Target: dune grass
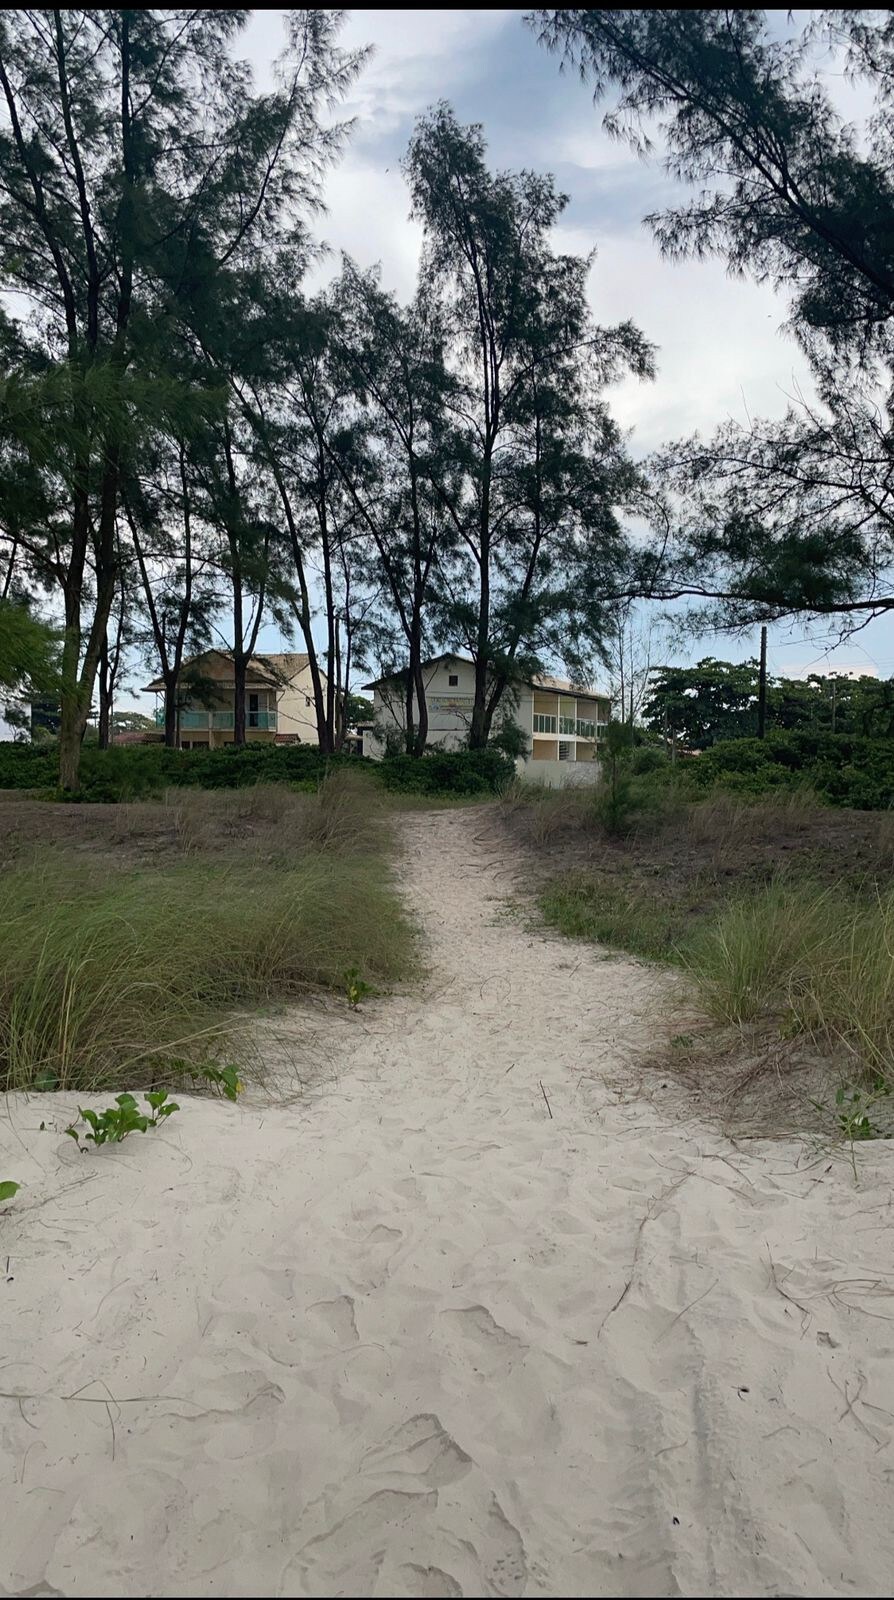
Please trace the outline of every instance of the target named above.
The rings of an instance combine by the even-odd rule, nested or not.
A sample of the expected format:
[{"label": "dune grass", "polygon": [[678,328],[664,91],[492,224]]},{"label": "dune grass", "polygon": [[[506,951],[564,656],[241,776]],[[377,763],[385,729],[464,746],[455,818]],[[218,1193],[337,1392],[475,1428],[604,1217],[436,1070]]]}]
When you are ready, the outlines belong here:
[{"label": "dune grass", "polygon": [[807,1036],[838,1054],[842,1061],[894,1089],[894,892],[878,893],[863,900],[841,890],[779,882],[749,896],[735,899],[697,934],[681,954],[704,1010],[718,1020],[739,1025],[768,1017],[776,1020],[786,1037]]},{"label": "dune grass", "polygon": [[695,908],[680,898],[670,903],[659,890],[632,883],[623,888],[606,882],[599,874],[579,871],[555,877],[539,894],[543,920],[567,936],[589,940],[651,960],[670,962],[685,970],[698,1009],[718,1023],[741,1029],[769,1027],[778,1038],[809,1040],[834,1057],[844,1077],[860,1077],[894,1091],[894,891],[867,887],[862,893],[845,884],[830,886],[780,877],[755,888],[732,887],[725,900]]},{"label": "dune grass", "polygon": [[176,847],[149,868],[126,853],[127,807],[114,820],[119,845],[100,860],[87,861],[60,847],[6,868],[0,883],[0,1088],[90,1089],[177,1078],[172,1062],[218,1060],[236,1050],[246,1013],[288,999],[311,985],[343,990],[350,969],[374,987],[388,986],[413,971],[415,938],[390,878],[382,821],[338,778],[316,795],[243,793],[238,796],[178,798],[176,814],[169,819]]}]

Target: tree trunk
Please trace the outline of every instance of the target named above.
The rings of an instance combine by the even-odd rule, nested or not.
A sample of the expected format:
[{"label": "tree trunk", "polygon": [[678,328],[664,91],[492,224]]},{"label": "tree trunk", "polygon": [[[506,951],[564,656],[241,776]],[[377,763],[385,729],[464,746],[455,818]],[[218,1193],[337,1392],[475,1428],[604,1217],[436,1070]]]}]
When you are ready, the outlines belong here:
[{"label": "tree trunk", "polygon": [[415,606],[411,626],[409,670],[408,674],[411,693],[414,689],[417,720],[415,732],[412,736],[409,727],[407,733],[407,748],[409,753],[415,757],[421,757],[426,748],[428,732],[428,721],[427,698],[422,669],[421,616],[418,606]]},{"label": "tree trunk", "polygon": [[415,674],[416,698],[418,721],[412,754],[417,758],[422,756],[426,749],[429,725],[426,692],[422,674],[421,662],[417,662]]},{"label": "tree trunk", "polygon": [[327,501],[327,482],[325,470],[325,447],[320,430],[317,425],[317,515],[320,533],[323,568],[327,634],[326,657],[326,669],[327,675],[325,721],[325,749],[328,754],[336,750],[336,661],[337,645],[336,632],[338,625],[335,610]]},{"label": "tree trunk", "polygon": [[479,656],[475,663],[475,692],[469,739],[469,749],[482,749],[486,746],[489,730],[489,721],[487,713],[487,658]]},{"label": "tree trunk", "polygon": [[70,794],[76,794],[78,790],[81,747],[86,720],[81,717],[75,702],[69,697],[63,700],[59,740],[59,777],[61,789]]},{"label": "tree trunk", "polygon": [[415,752],[415,721],[414,698],[415,684],[412,670],[408,667],[406,678],[405,705],[405,752],[412,756]]},{"label": "tree trunk", "polygon": [[479,610],[475,656],[475,689],[469,741],[470,749],[482,749],[486,745],[491,723],[487,711],[487,690],[490,620],[490,567],[489,534],[490,456],[486,455],[481,515]]},{"label": "tree trunk", "polygon": [[167,748],[176,748],[178,744],[178,684],[176,676],[165,677],[164,732],[164,743]]},{"label": "tree trunk", "polygon": [[103,639],[100,654],[98,681],[99,696],[98,745],[101,750],[109,750],[111,741],[112,691],[108,642],[107,634]]},{"label": "tree trunk", "polygon": [[234,744],[238,746],[246,745],[246,679],[247,661],[242,651],[234,651]]}]

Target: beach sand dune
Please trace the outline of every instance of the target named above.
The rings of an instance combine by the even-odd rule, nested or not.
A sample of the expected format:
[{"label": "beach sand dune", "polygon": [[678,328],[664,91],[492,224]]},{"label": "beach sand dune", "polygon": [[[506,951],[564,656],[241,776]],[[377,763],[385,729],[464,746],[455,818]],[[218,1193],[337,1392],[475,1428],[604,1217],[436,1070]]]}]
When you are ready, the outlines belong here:
[{"label": "beach sand dune", "polygon": [[421,991],[370,1001],[359,1011],[308,1004],[289,1025],[321,1070],[306,1094],[281,1105],[189,1099],[162,1134],[80,1157],[71,1141],[36,1129],[43,1118],[62,1126],[70,1102],[10,1100],[1,1135],[0,1172],[26,1184],[0,1220],[2,1335],[0,1362],[0,1594],[84,1596],[890,1596],[894,1582],[894,1278],[890,1157],[885,1145],[861,1151],[858,1186],[847,1162],[794,1142],[732,1144],[667,1095],[636,1094],[636,1054],[661,1036],[675,991],[669,975],[532,931],[505,908],[513,877],[480,812],[458,811],[409,818],[403,870],[408,898],[425,931],[430,974]]}]

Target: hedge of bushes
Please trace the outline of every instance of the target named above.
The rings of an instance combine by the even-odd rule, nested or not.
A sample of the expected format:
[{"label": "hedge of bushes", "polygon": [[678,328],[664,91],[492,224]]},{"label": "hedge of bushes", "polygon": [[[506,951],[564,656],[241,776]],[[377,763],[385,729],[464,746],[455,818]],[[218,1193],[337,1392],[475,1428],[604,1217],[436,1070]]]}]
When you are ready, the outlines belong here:
[{"label": "hedge of bushes", "polygon": [[830,804],[866,810],[886,809],[894,805],[894,740],[870,738],[848,734],[797,732],[769,732],[763,740],[752,738],[719,742],[695,759],[685,761],[686,776],[703,789],[719,784],[742,793],[757,794],[806,786]]},{"label": "hedge of bushes", "polygon": [[515,775],[515,762],[500,750],[489,748],[484,750],[466,751],[431,750],[419,760],[407,755],[398,755],[370,765],[390,789],[433,795],[442,794],[468,795],[501,791]]},{"label": "hedge of bushes", "polygon": [[[171,787],[229,788],[276,781],[313,788],[333,768],[361,767],[391,789],[423,794],[469,795],[500,791],[514,774],[513,762],[499,751],[433,751],[419,760],[403,755],[376,762],[362,762],[354,755],[325,756],[313,746],[278,746],[255,743],[241,747],[227,746],[211,751],[171,750],[157,744],[113,747],[107,752],[85,745],[81,760],[81,788],[76,798],[96,803],[147,799]],[[55,791],[59,777],[55,748],[0,741],[0,788]]]}]

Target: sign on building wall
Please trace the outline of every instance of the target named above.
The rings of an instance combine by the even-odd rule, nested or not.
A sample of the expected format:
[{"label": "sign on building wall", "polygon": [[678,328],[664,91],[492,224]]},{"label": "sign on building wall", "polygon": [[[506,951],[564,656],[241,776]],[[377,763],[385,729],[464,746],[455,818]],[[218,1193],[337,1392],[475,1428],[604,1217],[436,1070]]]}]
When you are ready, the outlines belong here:
[{"label": "sign on building wall", "polygon": [[453,714],[462,716],[468,714],[474,706],[474,697],[470,695],[436,695],[429,697],[428,702],[431,711]]}]

